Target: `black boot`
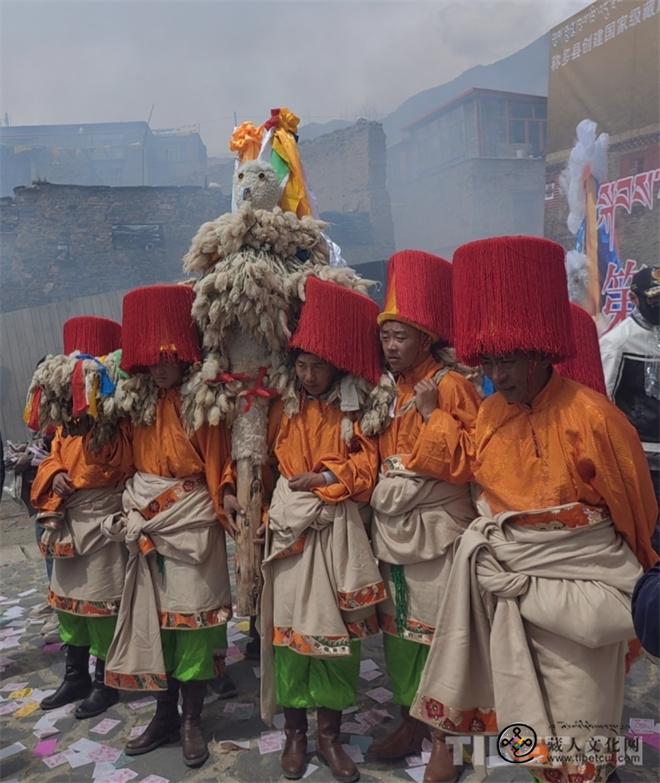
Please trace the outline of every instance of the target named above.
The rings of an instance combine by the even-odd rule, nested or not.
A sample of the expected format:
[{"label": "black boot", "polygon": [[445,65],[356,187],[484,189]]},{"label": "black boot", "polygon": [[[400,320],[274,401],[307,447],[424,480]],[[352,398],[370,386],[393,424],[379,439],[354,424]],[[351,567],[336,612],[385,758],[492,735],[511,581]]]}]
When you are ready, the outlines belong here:
[{"label": "black boot", "polygon": [[249,635],[250,639],[246,645],[245,652],[246,658],[249,660],[253,660],[260,661],[261,639],[256,626],[256,619],[255,615],[250,617]]},{"label": "black boot", "polygon": [[200,767],[208,758],[209,754],[206,741],[201,730],[201,715],[206,687],[206,681],[190,681],[181,683],[182,701],[182,723],[180,732],[184,762],[188,767]]},{"label": "black boot", "polygon": [[110,707],[116,704],[119,699],[119,694],[116,689],[106,685],[104,681],[105,667],[105,662],[97,658],[95,669],[95,675],[92,690],[89,696],[82,702],[78,706],[75,712],[75,717],[79,719],[85,719],[94,717],[104,712]]},{"label": "black boot", "polygon": [[89,661],[89,648],[67,645],[65,673],[63,681],[58,688],[55,693],[43,699],[40,705],[42,710],[51,710],[85,698],[89,695],[92,688],[92,682],[88,671]]},{"label": "black boot", "polygon": [[157,701],[156,713],[145,730],[140,736],[129,741],[126,745],[124,751],[128,756],[141,755],[147,753],[168,742],[175,742],[179,739],[180,721],[178,710],[179,682],[168,676],[168,690],[158,692],[156,697]]}]

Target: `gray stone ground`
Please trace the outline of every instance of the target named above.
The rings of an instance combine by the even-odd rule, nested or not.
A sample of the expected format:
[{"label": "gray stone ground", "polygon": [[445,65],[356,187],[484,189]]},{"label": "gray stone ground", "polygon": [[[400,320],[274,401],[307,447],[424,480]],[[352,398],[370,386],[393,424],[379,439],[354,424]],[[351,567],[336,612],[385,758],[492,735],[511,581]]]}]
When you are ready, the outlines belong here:
[{"label": "gray stone ground", "polygon": [[[237,653],[228,670],[239,689],[239,696],[226,703],[211,695],[205,708],[204,723],[211,746],[211,757],[203,768],[193,771],[184,766],[179,745],[167,746],[145,756],[130,758],[120,754],[111,766],[96,767],[92,762],[73,768],[68,760],[52,769],[32,753],[39,740],[34,733],[34,726],[44,714],[37,710],[24,717],[15,717],[15,711],[32,700],[29,693],[6,715],[0,715],[0,751],[19,742],[24,748],[0,761],[0,780],[64,782],[91,781],[96,770],[96,781],[122,781],[111,769],[125,770],[123,781],[163,783],[162,778],[171,781],[247,783],[283,780],[279,772],[279,752],[260,754],[258,741],[262,733],[269,730],[258,717],[258,681],[254,663]],[[0,617],[0,712],[12,701],[7,684],[27,682],[27,688],[46,690],[57,686],[63,672],[64,655],[61,651],[45,648],[40,633],[41,625],[31,611],[45,600],[45,567],[38,557],[31,523],[11,501],[3,500],[0,511]],[[124,694],[119,704],[104,715],[86,722],[68,715],[56,721],[57,754],[65,750],[83,737],[120,751],[132,727],[148,723],[153,710],[152,703],[136,710],[128,706],[136,697]],[[625,718],[658,718],[659,684],[657,669],[646,659],[637,664],[627,682]],[[362,713],[380,706],[365,693],[372,688],[388,685],[379,638],[363,644],[363,658],[375,661],[382,674],[372,681],[361,680],[358,711]],[[619,769],[618,778],[621,783],[651,783],[660,780],[659,756],[654,747],[644,744],[644,765]],[[361,779],[366,783],[412,780],[405,762],[389,765],[368,760],[360,764]],[[489,769],[487,781],[494,783],[515,783],[531,780],[525,770],[507,765]],[[332,777],[312,753],[310,783],[332,781]],[[91,730],[105,718],[121,721],[103,737]],[[366,737],[381,737],[394,723],[381,718]],[[346,734],[343,740],[360,748],[371,740],[362,736]],[[479,778],[468,764],[460,777],[461,783],[475,783]],[[249,749],[230,749],[224,742],[249,740]],[[230,636],[241,634],[246,624],[234,624]],[[238,636],[233,640],[241,651],[248,639]],[[146,781],[149,775],[162,777]],[[388,708],[393,718],[396,709]]]}]

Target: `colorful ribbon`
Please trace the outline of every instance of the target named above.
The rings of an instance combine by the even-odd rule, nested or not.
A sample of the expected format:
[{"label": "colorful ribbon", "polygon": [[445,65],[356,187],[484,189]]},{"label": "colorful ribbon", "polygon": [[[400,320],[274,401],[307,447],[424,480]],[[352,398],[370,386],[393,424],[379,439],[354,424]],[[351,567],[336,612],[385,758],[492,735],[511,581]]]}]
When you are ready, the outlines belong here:
[{"label": "colorful ribbon", "polygon": [[[254,381],[254,385],[238,393],[238,397],[245,400],[245,406],[242,413],[247,413],[251,408],[255,398],[267,399],[271,399],[278,396],[277,390],[266,387],[263,384],[267,371],[265,367],[261,367]],[[253,380],[249,374],[245,373],[222,372],[206,383],[225,383],[238,382],[246,384]]]}]

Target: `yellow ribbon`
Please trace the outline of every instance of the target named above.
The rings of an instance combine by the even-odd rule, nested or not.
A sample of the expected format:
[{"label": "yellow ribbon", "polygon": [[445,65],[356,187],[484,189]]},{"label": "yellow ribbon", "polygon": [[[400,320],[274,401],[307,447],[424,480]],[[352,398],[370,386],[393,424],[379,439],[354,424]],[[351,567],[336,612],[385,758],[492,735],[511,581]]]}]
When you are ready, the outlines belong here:
[{"label": "yellow ribbon", "polygon": [[312,214],[311,207],[305,185],[303,170],[299,155],[298,145],[294,137],[297,132],[300,119],[287,108],[283,107],[279,110],[277,127],[274,132],[272,145],[274,150],[287,164],[289,168],[289,177],[279,204],[283,211],[290,211],[301,217]]},{"label": "yellow ribbon", "polygon": [[251,160],[255,160],[258,156],[261,148],[263,133],[263,127],[256,127],[252,122],[246,121],[234,129],[230,139],[229,146],[230,151],[237,153],[240,163]]}]

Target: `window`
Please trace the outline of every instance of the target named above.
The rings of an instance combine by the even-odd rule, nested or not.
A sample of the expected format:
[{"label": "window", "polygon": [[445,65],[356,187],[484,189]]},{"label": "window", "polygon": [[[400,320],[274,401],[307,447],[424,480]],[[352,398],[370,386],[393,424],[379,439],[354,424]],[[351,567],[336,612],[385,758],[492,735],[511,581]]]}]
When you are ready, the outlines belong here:
[{"label": "window", "polygon": [[161,247],[163,243],[162,230],[160,224],[114,224],[112,227],[112,242],[113,248],[121,249],[144,250],[150,251],[157,247]]}]

